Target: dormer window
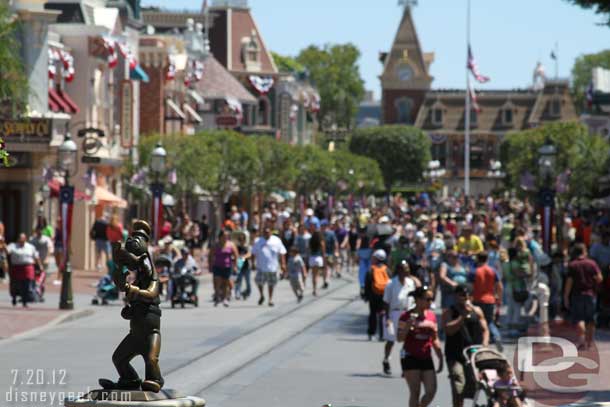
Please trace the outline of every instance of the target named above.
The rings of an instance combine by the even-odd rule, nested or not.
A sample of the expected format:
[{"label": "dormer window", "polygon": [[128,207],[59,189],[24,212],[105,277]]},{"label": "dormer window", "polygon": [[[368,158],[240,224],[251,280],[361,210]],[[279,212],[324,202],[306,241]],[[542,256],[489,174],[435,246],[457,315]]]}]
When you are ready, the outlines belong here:
[{"label": "dormer window", "polygon": [[508,126],[512,126],[513,124],[513,110],[509,108],[505,108],[502,112],[502,121],[503,125]]},{"label": "dormer window", "polygon": [[442,108],[438,107],[436,107],[432,109],[432,124],[435,126],[442,126],[443,124],[443,112]]},{"label": "dormer window", "polygon": [[471,128],[479,126],[478,125],[478,112],[476,111],[477,110],[471,109],[470,114],[470,126]]},{"label": "dormer window", "polygon": [[242,58],[247,71],[257,71],[261,69],[260,64],[260,55],[261,49],[260,45],[256,31],[253,30],[250,36],[242,38]]}]

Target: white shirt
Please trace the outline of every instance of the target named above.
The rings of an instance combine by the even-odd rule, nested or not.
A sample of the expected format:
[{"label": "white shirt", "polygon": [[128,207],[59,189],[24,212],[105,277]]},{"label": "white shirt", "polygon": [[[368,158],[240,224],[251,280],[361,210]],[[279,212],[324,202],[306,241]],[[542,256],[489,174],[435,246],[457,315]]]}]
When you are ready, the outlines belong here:
[{"label": "white shirt", "polygon": [[413,292],[416,288],[414,280],[408,277],[405,280],[405,285],[401,284],[399,277],[395,275],[386,286],[384,292],[383,301],[389,305],[389,311],[398,310],[402,311],[410,309],[415,305],[413,296],[409,296],[409,293]]},{"label": "white shirt", "polygon": [[252,249],[252,253],[255,257],[256,263],[256,267],[259,272],[269,272],[273,273],[278,272],[280,267],[279,262],[279,256],[288,253],[281,240],[276,235],[271,235],[267,241],[264,237],[259,237],[254,244]]},{"label": "white shirt", "polygon": [[9,244],[8,248],[8,253],[10,257],[11,264],[16,265],[28,265],[35,264],[35,260],[39,257],[38,253],[35,247],[31,244],[27,242],[21,247],[15,243]]}]

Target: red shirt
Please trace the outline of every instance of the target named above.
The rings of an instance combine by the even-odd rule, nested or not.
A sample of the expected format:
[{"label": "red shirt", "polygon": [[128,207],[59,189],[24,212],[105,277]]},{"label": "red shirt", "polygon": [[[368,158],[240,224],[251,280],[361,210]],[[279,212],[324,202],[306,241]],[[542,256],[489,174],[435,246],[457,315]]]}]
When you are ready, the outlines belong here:
[{"label": "red shirt", "polygon": [[[411,356],[418,359],[427,359],[431,357],[431,351],[434,340],[436,337],[436,332],[437,322],[435,314],[431,310],[426,310],[424,315],[418,315],[413,329],[409,331],[405,339],[403,348],[406,353]],[[398,321],[406,322],[410,320],[413,311],[404,312]]]},{"label": "red shirt", "polygon": [[486,264],[477,268],[474,276],[473,297],[474,302],[486,304],[495,304],[495,285],[498,280],[498,276],[494,270]]},{"label": "red shirt", "polygon": [[588,258],[579,258],[570,262],[568,266],[568,276],[573,278],[573,287],[570,295],[583,295],[594,296],[597,289],[597,285],[595,278],[600,271],[600,269],[594,261]]},{"label": "red shirt", "polygon": [[111,226],[111,225],[108,226],[106,232],[107,238],[111,243],[114,242],[121,242],[123,239],[123,226],[119,223],[116,228]]}]

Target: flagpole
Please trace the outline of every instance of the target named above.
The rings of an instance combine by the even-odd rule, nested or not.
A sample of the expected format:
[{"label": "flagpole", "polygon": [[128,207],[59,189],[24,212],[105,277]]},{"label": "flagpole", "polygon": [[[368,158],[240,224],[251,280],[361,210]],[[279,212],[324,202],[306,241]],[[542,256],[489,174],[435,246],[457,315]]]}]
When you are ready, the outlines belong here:
[{"label": "flagpole", "polygon": [[[464,151],[464,192],[466,199],[470,194],[470,108],[470,80],[468,64],[466,64],[466,83],[465,116],[465,128]],[[469,49],[470,43],[470,27],[471,1],[467,0],[467,49]]]},{"label": "flagpole", "polygon": [[558,62],[558,42],[556,42],[555,45],[555,79],[558,80],[558,73],[559,69]]}]

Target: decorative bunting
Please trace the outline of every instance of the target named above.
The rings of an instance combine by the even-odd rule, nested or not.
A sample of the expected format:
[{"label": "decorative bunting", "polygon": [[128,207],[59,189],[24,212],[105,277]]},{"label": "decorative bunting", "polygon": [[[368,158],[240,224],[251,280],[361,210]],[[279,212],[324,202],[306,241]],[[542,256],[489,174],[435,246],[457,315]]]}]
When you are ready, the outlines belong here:
[{"label": "decorative bunting", "polygon": [[249,80],[251,84],[257,91],[260,95],[264,95],[268,93],[274,85],[274,81],[273,77],[262,77],[255,75],[250,75]]},{"label": "decorative bunting", "polygon": [[59,54],[55,48],[49,47],[48,52],[48,76],[50,80],[54,79],[57,73],[57,68],[56,63],[61,60]]},{"label": "decorative bunting", "polygon": [[445,134],[430,133],[429,135],[430,141],[431,139],[432,144],[440,144],[445,143],[447,139],[447,135]]},{"label": "decorative bunting", "polygon": [[109,68],[113,69],[117,66],[118,62],[118,57],[116,47],[116,43],[113,39],[106,37],[102,37],[103,43],[104,43],[104,47],[108,53],[107,60]]},{"label": "decorative bunting", "polygon": [[66,82],[72,82],[74,78],[75,72],[74,64],[74,60],[73,56],[69,53],[63,50],[59,50],[59,54],[63,67],[62,75]]},{"label": "decorative bunting", "polygon": [[168,58],[168,68],[166,74],[166,80],[169,81],[174,80],[176,76],[176,71],[175,56],[173,55],[169,55]]},{"label": "decorative bunting", "polygon": [[184,81],[185,86],[189,87],[193,83],[200,81],[203,78],[204,66],[203,62],[198,60],[192,60],[187,64],[187,68]]}]

